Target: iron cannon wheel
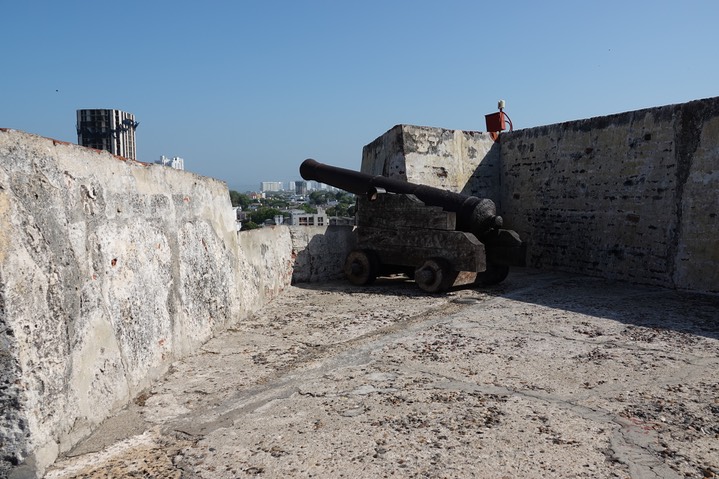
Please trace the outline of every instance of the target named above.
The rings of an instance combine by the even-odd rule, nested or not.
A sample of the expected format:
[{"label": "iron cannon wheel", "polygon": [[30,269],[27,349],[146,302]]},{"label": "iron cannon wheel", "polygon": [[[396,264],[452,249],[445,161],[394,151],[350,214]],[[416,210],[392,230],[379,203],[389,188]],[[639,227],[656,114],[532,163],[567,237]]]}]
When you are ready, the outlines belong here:
[{"label": "iron cannon wheel", "polygon": [[424,291],[432,293],[443,292],[450,288],[453,284],[458,273],[453,270],[449,262],[441,258],[432,258],[425,261],[420,267],[415,270],[414,277],[416,283]]},{"label": "iron cannon wheel", "polygon": [[477,274],[474,284],[480,286],[488,286],[500,283],[507,277],[509,271],[509,267],[505,265],[500,265],[489,263],[487,263],[487,267],[485,271]]},{"label": "iron cannon wheel", "polygon": [[379,261],[375,253],[370,250],[353,250],[348,255],[345,261],[344,270],[346,276],[352,284],[359,285],[364,285],[371,284],[377,278],[379,271]]}]

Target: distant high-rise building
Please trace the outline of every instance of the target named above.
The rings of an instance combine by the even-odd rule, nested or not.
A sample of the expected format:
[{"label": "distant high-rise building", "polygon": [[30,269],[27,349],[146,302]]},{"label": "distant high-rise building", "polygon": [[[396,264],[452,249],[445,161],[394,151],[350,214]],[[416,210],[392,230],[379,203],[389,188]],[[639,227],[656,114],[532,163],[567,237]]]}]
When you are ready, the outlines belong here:
[{"label": "distant high-rise building", "polygon": [[77,123],[78,145],[108,151],[116,155],[135,160],[136,154],[135,131],[139,123],[135,121],[134,115],[123,111],[110,109],[82,109],[77,111]]},{"label": "distant high-rise building", "polygon": [[306,181],[296,181],[295,184],[295,194],[302,196],[308,195],[307,194],[308,190]]},{"label": "distant high-rise building", "polygon": [[261,182],[261,191],[264,192],[278,192],[283,190],[282,182],[278,182],[275,181],[271,182]]},{"label": "distant high-rise building", "polygon": [[164,166],[168,166],[180,170],[184,170],[184,159],[179,157],[168,158],[162,155],[160,159],[155,162]]}]

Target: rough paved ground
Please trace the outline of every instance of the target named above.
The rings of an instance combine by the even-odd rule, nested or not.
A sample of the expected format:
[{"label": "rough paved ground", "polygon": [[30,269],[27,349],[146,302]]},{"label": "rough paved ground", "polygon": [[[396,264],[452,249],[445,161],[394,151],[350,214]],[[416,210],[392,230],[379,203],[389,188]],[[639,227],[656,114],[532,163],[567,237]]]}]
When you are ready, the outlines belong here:
[{"label": "rough paved ground", "polygon": [[482,291],[462,290],[443,295],[425,296],[410,282],[387,280],[369,288],[355,288],[343,282],[293,287],[241,326],[208,342],[197,355],[174,364],[168,375],[48,472],[47,479],[130,477],[180,478],[389,477],[508,478],[583,477],[590,478],[719,477],[719,297],[687,294],[584,277],[519,269],[500,286]]}]

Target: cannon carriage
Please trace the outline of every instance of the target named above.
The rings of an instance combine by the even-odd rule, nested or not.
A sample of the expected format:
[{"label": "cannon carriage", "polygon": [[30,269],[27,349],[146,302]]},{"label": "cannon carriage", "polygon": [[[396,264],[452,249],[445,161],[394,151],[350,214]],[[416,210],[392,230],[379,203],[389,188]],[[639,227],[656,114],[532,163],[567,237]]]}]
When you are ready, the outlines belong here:
[{"label": "cannon carriage", "polygon": [[420,288],[431,293],[441,292],[458,285],[488,285],[500,282],[508,275],[509,266],[524,266],[525,247],[516,232],[502,228],[503,219],[496,214],[495,204],[491,200],[457,193],[382,176],[375,176],[327,165],[308,158],[299,168],[302,178],[331,185],[357,195],[356,222],[357,247],[348,254],[344,266],[345,275],[355,285],[371,284],[378,276],[404,274],[414,279]]}]

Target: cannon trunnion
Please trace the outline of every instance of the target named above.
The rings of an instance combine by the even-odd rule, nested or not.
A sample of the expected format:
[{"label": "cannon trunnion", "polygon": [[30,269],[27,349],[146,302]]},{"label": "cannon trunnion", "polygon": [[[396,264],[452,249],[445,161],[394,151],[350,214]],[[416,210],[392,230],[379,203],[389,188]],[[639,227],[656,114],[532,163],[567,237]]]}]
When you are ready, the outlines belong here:
[{"label": "cannon trunnion", "polygon": [[502,222],[492,201],[381,176],[375,176],[326,165],[307,159],[300,167],[301,176],[307,180],[314,180],[337,187],[358,195],[356,217],[357,248],[346,257],[344,273],[353,284],[362,285],[372,283],[378,276],[402,273],[414,279],[420,288],[431,293],[444,291],[454,286],[471,284],[486,285],[500,282],[507,276],[509,265],[524,265],[525,248],[515,231],[500,228]]}]

